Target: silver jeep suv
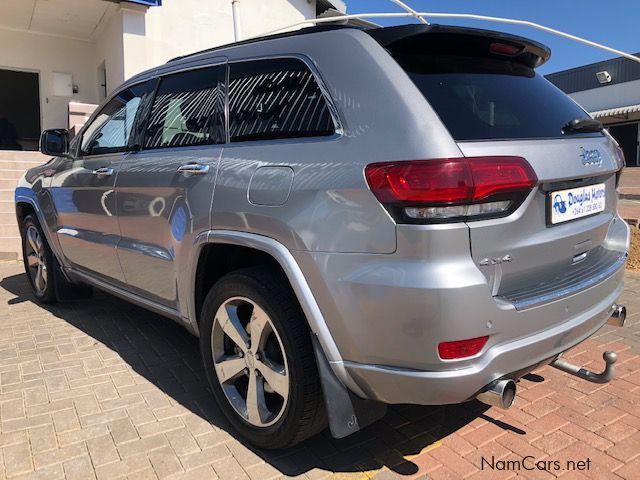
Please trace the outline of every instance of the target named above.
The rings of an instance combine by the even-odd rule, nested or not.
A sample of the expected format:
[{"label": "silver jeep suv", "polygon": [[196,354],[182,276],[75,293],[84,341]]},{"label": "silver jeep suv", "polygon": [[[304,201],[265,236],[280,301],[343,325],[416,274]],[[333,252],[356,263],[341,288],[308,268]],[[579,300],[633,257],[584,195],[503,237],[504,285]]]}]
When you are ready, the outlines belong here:
[{"label": "silver jeep suv", "polygon": [[346,26],[314,27],[230,45],[179,58],[130,79],[105,102],[72,141],[65,130],[44,131],[40,149],[56,158],[27,172],[16,190],[17,217],[23,237],[25,267],[36,298],[44,303],[84,296],[96,287],[177,321],[200,338],[202,357],[212,391],[222,411],[241,434],[259,447],[280,448],[295,444],[329,426],[337,438],[355,431],[383,415],[387,404],[406,403],[425,405],[458,403],[476,398],[508,408],[514,399],[516,380],[538,366],[549,363],[593,381],[608,381],[615,355],[609,353],[605,373],[584,372],[558,356],[590,336],[613,317],[625,317],[618,304],[629,240],[629,228],[616,212],[616,188],[623,162],[619,147],[585,111],[534,71],[550,57],[549,48],[527,39],[490,31],[432,25],[407,25],[364,30]]}]

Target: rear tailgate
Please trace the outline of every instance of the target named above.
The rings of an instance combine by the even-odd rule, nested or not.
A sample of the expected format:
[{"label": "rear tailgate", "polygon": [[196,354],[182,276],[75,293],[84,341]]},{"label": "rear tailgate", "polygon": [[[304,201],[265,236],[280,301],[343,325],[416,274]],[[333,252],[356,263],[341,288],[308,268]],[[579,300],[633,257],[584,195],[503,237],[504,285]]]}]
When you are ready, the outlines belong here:
[{"label": "rear tailgate", "polygon": [[[489,281],[493,294],[523,300],[522,307],[527,306],[525,300],[540,296],[548,291],[571,287],[589,275],[595,275],[605,270],[621,256],[619,252],[609,250],[605,242],[610,225],[616,214],[616,172],[618,168],[615,147],[606,137],[590,138],[458,143],[465,156],[492,155],[516,155],[526,158],[533,167],[539,179],[539,185],[516,212],[506,218],[469,222],[472,256]],[[579,215],[585,216],[552,224],[552,213],[558,194],[562,197],[567,211],[577,206]],[[604,210],[600,212],[601,199],[579,198],[584,186],[590,197],[595,197],[592,186],[604,184]],[[601,163],[583,165],[583,151],[599,152]],[[595,202],[597,206],[592,213],[579,210]]]},{"label": "rear tailgate", "polygon": [[[466,217],[473,259],[486,277],[493,295],[505,297],[519,308],[533,307],[535,299],[549,301],[556,292],[570,292],[574,285],[585,285],[614,268],[619,268],[624,247],[606,242],[611,224],[616,221],[616,184],[621,158],[617,147],[580,106],[533,70],[549,58],[549,49],[532,41],[495,32],[429,25],[425,26],[397,27],[372,34],[387,50],[405,71],[436,112],[469,162],[481,161],[487,157],[521,157],[530,164],[539,181],[524,199],[514,199],[513,209],[496,218]],[[495,179],[501,174],[496,168]]]}]

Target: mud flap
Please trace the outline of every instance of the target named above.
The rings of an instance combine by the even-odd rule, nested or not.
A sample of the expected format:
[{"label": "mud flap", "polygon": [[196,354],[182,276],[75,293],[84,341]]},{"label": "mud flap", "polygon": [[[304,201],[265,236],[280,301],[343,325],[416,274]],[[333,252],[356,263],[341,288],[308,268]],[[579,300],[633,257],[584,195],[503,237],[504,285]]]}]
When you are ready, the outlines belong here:
[{"label": "mud flap", "polygon": [[342,438],[354,433],[382,418],[386,414],[387,404],[371,400],[361,399],[348,390],[336,376],[331,368],[317,339],[316,335],[312,334],[312,341],[318,367],[329,423],[330,432],[334,438]]}]

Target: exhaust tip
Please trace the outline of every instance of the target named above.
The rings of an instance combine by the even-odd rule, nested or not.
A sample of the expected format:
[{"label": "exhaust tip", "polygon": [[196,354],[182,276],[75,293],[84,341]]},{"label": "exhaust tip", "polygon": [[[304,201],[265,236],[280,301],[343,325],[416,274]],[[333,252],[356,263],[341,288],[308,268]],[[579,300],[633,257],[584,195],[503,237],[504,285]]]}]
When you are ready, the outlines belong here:
[{"label": "exhaust tip", "polygon": [[504,409],[510,408],[514,403],[516,395],[516,384],[512,379],[496,380],[489,384],[484,391],[477,395],[476,399],[486,404]]},{"label": "exhaust tip", "polygon": [[612,307],[612,313],[607,323],[616,326],[620,327],[624,326],[626,319],[626,308],[624,305],[614,304]]}]

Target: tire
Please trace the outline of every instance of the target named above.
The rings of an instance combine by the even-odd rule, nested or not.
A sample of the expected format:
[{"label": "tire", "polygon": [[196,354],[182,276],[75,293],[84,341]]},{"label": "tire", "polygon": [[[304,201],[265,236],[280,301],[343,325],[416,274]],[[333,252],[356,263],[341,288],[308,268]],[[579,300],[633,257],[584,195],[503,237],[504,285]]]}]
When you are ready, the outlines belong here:
[{"label": "tire", "polygon": [[21,230],[23,258],[26,273],[35,296],[39,302],[47,304],[56,303],[56,290],[54,269],[58,267],[55,259],[41,227],[38,221],[34,215],[28,215],[23,221]]},{"label": "tire", "polygon": [[[263,266],[235,271],[222,277],[212,288],[204,300],[200,324],[200,343],[202,357],[207,377],[217,403],[231,424],[248,441],[258,447],[266,449],[278,449],[292,446],[326,428],[327,423],[319,377],[309,330],[303,313],[284,275]],[[248,401],[250,384],[255,386],[253,401]],[[252,334],[260,340],[251,342]]]}]

